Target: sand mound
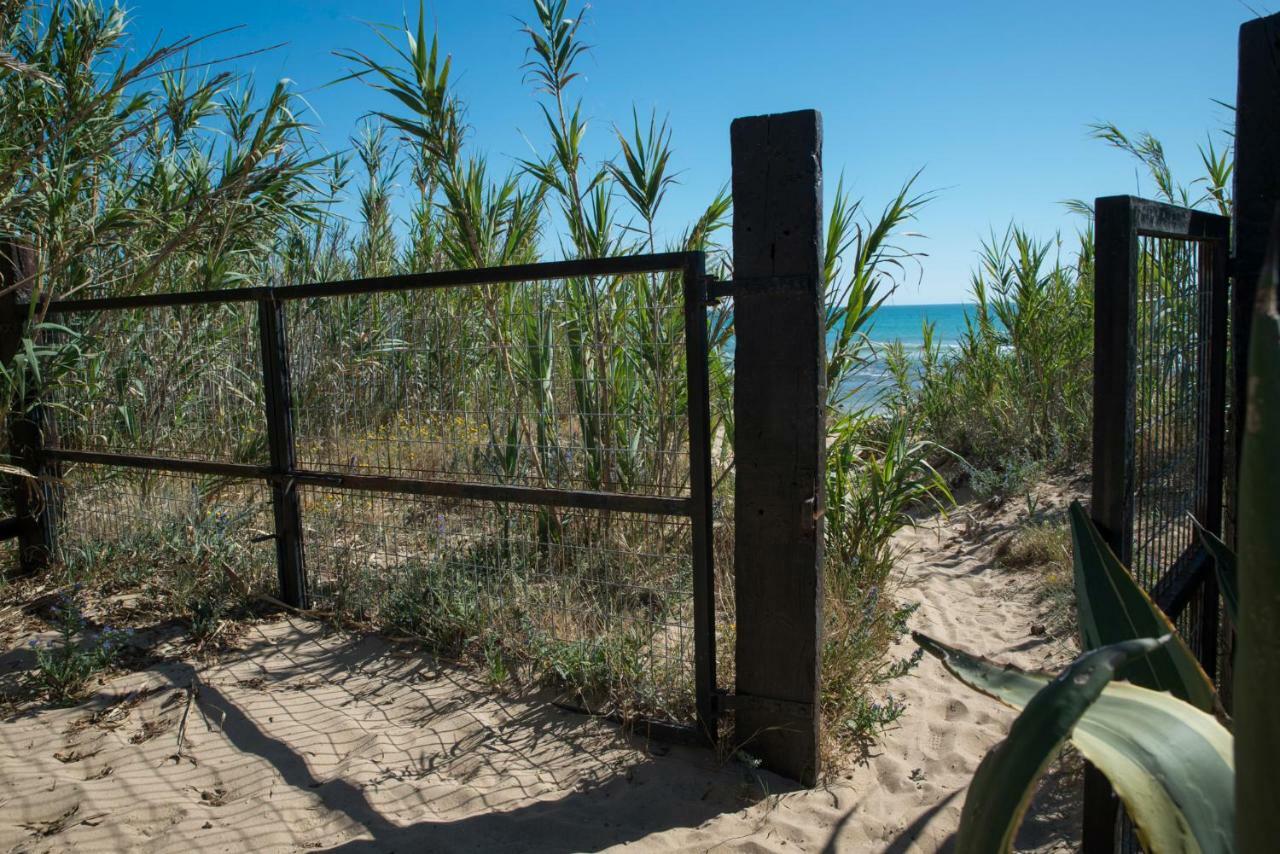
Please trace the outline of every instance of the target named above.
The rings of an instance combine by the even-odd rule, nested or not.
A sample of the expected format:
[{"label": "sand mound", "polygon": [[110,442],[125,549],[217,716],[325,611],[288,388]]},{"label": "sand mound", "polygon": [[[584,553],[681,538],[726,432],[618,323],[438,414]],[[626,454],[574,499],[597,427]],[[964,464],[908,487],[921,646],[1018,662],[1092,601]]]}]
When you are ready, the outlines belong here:
[{"label": "sand mound", "polygon": [[[1012,714],[955,682],[931,659],[885,689],[905,698],[909,710],[871,756],[825,788],[800,792],[778,777],[717,759],[710,751],[661,745],[622,735],[615,727],[536,702],[499,699],[472,677],[377,638],[355,638],[303,620],[284,619],[254,625],[235,651],[212,663],[170,662],[108,682],[87,705],[64,710],[30,709],[0,723],[0,846],[17,851],[588,851],[616,846],[643,851],[933,851],[943,847],[956,826],[966,784],[981,757],[1005,733]],[[1027,667],[1056,667],[1070,658],[1070,644],[1031,633],[1043,617],[1028,576],[992,566],[993,543],[1015,515],[1008,509],[977,521],[969,512],[901,536],[906,557],[900,596],[920,604],[912,625],[941,639]],[[1064,785],[1048,793],[1023,830],[1025,846],[1042,850],[1070,849],[1066,839],[1078,823]],[[0,658],[0,674],[30,665],[19,645]]]}]

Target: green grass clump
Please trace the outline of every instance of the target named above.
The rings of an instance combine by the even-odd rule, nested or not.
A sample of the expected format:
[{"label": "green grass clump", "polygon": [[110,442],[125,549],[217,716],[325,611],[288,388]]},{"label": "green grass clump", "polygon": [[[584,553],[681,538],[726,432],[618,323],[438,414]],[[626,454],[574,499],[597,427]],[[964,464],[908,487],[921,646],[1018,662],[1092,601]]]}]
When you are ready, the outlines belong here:
[{"label": "green grass clump", "polygon": [[48,642],[33,640],[28,644],[34,653],[36,665],[34,685],[56,704],[72,704],[80,700],[88,683],[94,675],[110,666],[120,653],[132,630],[118,630],[108,626],[93,630],[84,616],[78,598],[79,586],[59,597],[51,612],[58,634],[55,640]]},{"label": "green grass clump", "polygon": [[1018,526],[996,546],[994,556],[999,565],[1033,574],[1035,591],[1041,604],[1045,606],[1045,632],[1054,635],[1074,635],[1074,585],[1070,529],[1064,516],[1058,514],[1049,518],[1029,519]]},{"label": "green grass clump", "polygon": [[[902,528],[915,524],[915,515],[943,511],[953,502],[946,484],[929,459],[937,450],[931,443],[912,439],[905,421],[869,423],[856,420],[839,421],[828,456],[826,561],[825,568],[826,599],[822,655],[824,747],[829,761],[838,767],[848,750],[865,748],[905,711],[904,703],[883,691],[886,682],[909,671],[919,660],[919,654],[899,661],[888,656],[889,647],[905,633],[915,606],[904,606],[893,596],[896,588],[894,537]],[[885,434],[882,441],[872,442],[865,437],[881,429]]]}]

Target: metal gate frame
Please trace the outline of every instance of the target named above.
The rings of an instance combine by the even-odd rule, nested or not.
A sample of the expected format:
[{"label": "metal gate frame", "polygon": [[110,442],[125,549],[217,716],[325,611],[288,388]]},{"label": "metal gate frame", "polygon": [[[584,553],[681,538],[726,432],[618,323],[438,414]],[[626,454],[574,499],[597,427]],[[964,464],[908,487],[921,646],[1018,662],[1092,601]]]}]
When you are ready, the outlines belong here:
[{"label": "metal gate frame", "polygon": [[[1218,535],[1222,531],[1228,334],[1230,218],[1130,196],[1110,196],[1095,200],[1095,316],[1093,466],[1091,517],[1124,565],[1131,566],[1135,557],[1135,500],[1137,488],[1137,392],[1139,268],[1143,237],[1197,244],[1202,339],[1197,351],[1197,372],[1209,385],[1197,392],[1204,396],[1198,426],[1197,505],[1192,513],[1201,526]],[[1170,619],[1176,621],[1199,593],[1204,603],[1196,629],[1200,642],[1196,653],[1210,679],[1217,673],[1220,639],[1219,593],[1212,560],[1195,537],[1147,590]],[[1089,767],[1085,779],[1083,851],[1110,852],[1116,849],[1118,802],[1101,773]]]},{"label": "metal gate frame", "polygon": [[[12,437],[15,453],[55,481],[61,463],[90,464],[256,480],[270,484],[274,516],[274,533],[281,600],[294,607],[305,608],[309,602],[298,487],[309,485],[381,493],[393,493],[684,517],[690,519],[693,579],[696,728],[649,721],[650,734],[714,743],[717,736],[717,716],[711,452],[707,316],[708,302],[705,252],[664,253],[435,272],[279,287],[253,287],[192,292],[51,301],[45,308],[47,315],[82,314],[118,310],[255,302],[257,307],[270,464],[262,465],[59,448],[49,428],[37,429],[30,417],[20,419]],[[665,272],[682,274],[690,463],[688,496],[676,497],[482,483],[440,479],[317,471],[298,467],[294,443],[294,418],[284,304],[294,300],[394,292]],[[54,500],[22,517],[1,521],[0,538],[19,538],[24,572],[39,569],[54,553],[59,512]],[[17,316],[26,317],[25,304]]]}]

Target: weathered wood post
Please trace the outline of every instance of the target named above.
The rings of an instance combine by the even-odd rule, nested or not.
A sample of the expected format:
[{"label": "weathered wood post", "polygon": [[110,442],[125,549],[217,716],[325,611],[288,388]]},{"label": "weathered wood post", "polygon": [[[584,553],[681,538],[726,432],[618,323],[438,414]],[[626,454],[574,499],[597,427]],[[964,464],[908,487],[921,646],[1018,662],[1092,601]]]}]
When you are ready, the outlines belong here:
[{"label": "weathered wood post", "polygon": [[[1238,529],[1238,468],[1246,419],[1249,340],[1258,288],[1272,235],[1271,225],[1280,205],[1280,14],[1245,22],[1239,30],[1238,85],[1236,100],[1235,162],[1233,204],[1233,295],[1232,299],[1233,371],[1232,428],[1236,465],[1228,470],[1227,532],[1233,537]],[[1260,667],[1236,681],[1232,663],[1233,634],[1226,631],[1227,647],[1223,654],[1224,670],[1220,682],[1225,688],[1239,683],[1239,707],[1230,692],[1224,700],[1228,709],[1236,714],[1236,738],[1259,745],[1269,737],[1274,746],[1275,733],[1265,733],[1268,698],[1274,698],[1274,685],[1267,684]],[[1246,784],[1242,781],[1259,779],[1258,768],[1268,755],[1264,749],[1237,755],[1237,813],[1275,816],[1275,793]],[[1262,643],[1259,628],[1266,620],[1253,620],[1252,640]],[[1251,586],[1244,575],[1241,587],[1247,592]]]},{"label": "weathered wood post", "polygon": [[[1093,436],[1091,516],[1111,548],[1126,566],[1132,565],[1133,493],[1135,475],[1134,422],[1137,359],[1133,351],[1137,308],[1138,244],[1131,200],[1126,195],[1095,199],[1094,345]],[[1083,789],[1082,850],[1088,854],[1111,854],[1115,849],[1119,802],[1105,775],[1091,765],[1086,765]],[[1116,354],[1125,354],[1117,365]]]},{"label": "weathered wood post", "polygon": [[[1280,196],[1280,14],[1245,22],[1239,29],[1233,205],[1233,293],[1232,300],[1233,368],[1232,433],[1234,440],[1233,460],[1238,460],[1247,400],[1247,357],[1254,304],[1265,257],[1272,218]],[[1236,513],[1234,489],[1228,486],[1227,531],[1234,533]],[[1231,487],[1236,483],[1233,470],[1228,471]]]},{"label": "weathered wood post", "polygon": [[810,785],[819,772],[819,714],[825,450],[825,351],[823,330],[822,125],[820,114],[812,110],[737,119],[731,125],[735,325],[735,509],[736,639],[735,734],[768,768]]},{"label": "weathered wood post", "polygon": [[[58,474],[56,467],[47,464],[40,452],[52,433],[52,421],[38,399],[38,389],[31,386],[29,377],[24,385],[25,393],[21,399],[6,394],[4,404],[9,456],[13,463],[34,475],[38,479],[13,478],[13,525],[19,544],[19,572],[25,576],[45,569],[56,550],[56,522],[60,492],[54,483]],[[0,290],[6,291],[0,297],[0,364],[10,368],[26,334],[30,288],[22,285],[30,276],[35,267],[34,253],[30,246],[11,240],[0,243]]]}]

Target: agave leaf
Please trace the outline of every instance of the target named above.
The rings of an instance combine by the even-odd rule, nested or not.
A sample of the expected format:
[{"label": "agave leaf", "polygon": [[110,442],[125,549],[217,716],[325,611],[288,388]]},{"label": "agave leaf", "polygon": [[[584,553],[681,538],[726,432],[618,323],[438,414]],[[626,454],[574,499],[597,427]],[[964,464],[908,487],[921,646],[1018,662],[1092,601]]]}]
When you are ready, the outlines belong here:
[{"label": "agave leaf", "polygon": [[916,633],[915,640],[967,685],[1022,711],[1006,739],[985,757],[970,784],[957,841],[956,854],[1007,853],[1040,776],[1068,737],[1085,758],[1106,775],[1133,820],[1144,849],[1153,851],[1231,852],[1234,848],[1234,770],[1231,735],[1215,718],[1170,695],[1125,683],[1110,683],[1118,670],[1169,645],[1170,638],[1129,640],[1086,653],[1057,677],[998,666]]},{"label": "agave leaf", "polygon": [[1280,760],[1280,594],[1280,495],[1274,480],[1280,468],[1280,329],[1276,298],[1277,279],[1280,275],[1280,217],[1273,224],[1268,257],[1261,280],[1251,333],[1248,384],[1249,403],[1246,412],[1240,469],[1238,542],[1240,569],[1240,613],[1237,631],[1234,689],[1239,770],[1238,791],[1241,820],[1238,838],[1242,851],[1271,851],[1280,837],[1280,809],[1276,809],[1275,770]]},{"label": "agave leaf", "polygon": [[1235,553],[1216,535],[1199,525],[1193,518],[1203,544],[1213,559],[1220,589],[1227,612],[1233,625],[1237,624],[1239,617],[1239,598],[1237,560]]},{"label": "agave leaf", "polygon": [[1085,649],[1090,650],[1137,638],[1172,636],[1171,641],[1149,655],[1140,658],[1122,668],[1118,677],[1156,691],[1167,691],[1206,712],[1216,708],[1216,691],[1194,655],[1168,618],[1137,583],[1111,550],[1079,502],[1073,502],[1070,509],[1073,544],[1073,560],[1080,629]]}]

